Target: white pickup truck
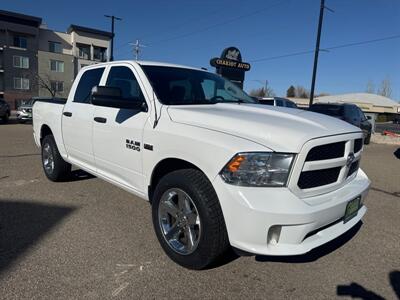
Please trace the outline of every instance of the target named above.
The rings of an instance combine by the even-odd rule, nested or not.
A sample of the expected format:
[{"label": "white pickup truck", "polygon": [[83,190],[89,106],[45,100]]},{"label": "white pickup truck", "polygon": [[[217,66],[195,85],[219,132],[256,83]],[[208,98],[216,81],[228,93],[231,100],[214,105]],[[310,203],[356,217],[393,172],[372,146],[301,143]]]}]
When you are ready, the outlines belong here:
[{"label": "white pickup truck", "polygon": [[359,166],[363,143],[360,129],[340,120],[319,114],[296,109],[260,105],[235,85],[215,74],[199,69],[163,63],[126,61],[92,65],[82,69],[73,84],[66,103],[39,101],[33,107],[34,142],[41,148],[43,167],[46,176],[53,181],[66,180],[73,165],[122,188],[150,202],[152,206],[152,219],[157,237],[163,249],[172,260],[185,267],[195,269],[205,268],[222,256],[230,246],[247,253],[266,255],[297,255],[305,253],[341,235],[359,222],[367,210],[363,203],[371,183]]}]

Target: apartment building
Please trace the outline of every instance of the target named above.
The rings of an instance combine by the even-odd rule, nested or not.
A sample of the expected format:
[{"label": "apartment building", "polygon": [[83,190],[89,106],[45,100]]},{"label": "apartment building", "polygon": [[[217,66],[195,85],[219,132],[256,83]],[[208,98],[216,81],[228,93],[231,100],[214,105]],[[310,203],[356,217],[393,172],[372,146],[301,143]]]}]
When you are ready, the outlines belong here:
[{"label": "apartment building", "polygon": [[82,67],[92,64],[109,60],[109,52],[112,33],[76,25],[70,25],[66,32],[60,32],[49,29],[43,25],[41,18],[7,11],[0,11],[0,98],[4,98],[14,110],[20,101],[26,100],[34,96],[46,96],[67,97],[73,81],[76,75]]},{"label": "apartment building", "polygon": [[31,78],[38,72],[38,64],[37,56],[39,40],[39,27],[42,22],[41,18],[0,10],[0,98],[4,99],[11,104],[11,107],[15,107],[15,102],[19,100],[26,99],[38,95],[38,88]]}]

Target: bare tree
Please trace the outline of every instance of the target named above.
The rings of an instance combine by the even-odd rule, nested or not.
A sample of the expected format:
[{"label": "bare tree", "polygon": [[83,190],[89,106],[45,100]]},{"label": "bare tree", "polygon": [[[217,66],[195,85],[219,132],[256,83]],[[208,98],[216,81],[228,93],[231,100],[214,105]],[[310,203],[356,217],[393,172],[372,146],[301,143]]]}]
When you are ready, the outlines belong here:
[{"label": "bare tree", "polygon": [[391,82],[389,78],[384,78],[386,79],[382,80],[380,88],[378,90],[378,94],[386,97],[391,98],[392,94],[392,91]]},{"label": "bare tree", "polygon": [[39,74],[32,71],[32,72],[29,73],[29,76],[31,83],[32,86],[36,86],[38,88],[38,92],[42,89],[47,90],[51,97],[56,97],[59,92],[55,89],[57,87],[53,87],[51,81],[50,74]]},{"label": "bare tree", "polygon": [[367,83],[366,89],[365,92],[368,93],[375,94],[375,85],[373,81],[371,80],[370,79]]},{"label": "bare tree", "polygon": [[295,94],[297,98],[309,98],[310,92],[302,86],[297,86],[295,90]]},{"label": "bare tree", "polygon": [[269,85],[267,80],[265,86],[265,87],[260,88],[251,90],[249,94],[252,96],[257,97],[274,97],[275,95],[275,94],[272,88]]}]

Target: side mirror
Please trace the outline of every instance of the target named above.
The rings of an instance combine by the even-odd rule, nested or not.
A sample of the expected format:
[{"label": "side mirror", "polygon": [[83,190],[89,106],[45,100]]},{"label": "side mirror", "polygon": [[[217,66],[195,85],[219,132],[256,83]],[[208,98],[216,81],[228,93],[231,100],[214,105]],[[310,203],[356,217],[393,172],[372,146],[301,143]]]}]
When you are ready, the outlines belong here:
[{"label": "side mirror", "polygon": [[121,89],[117,87],[96,86],[91,89],[91,102],[93,105],[100,106],[117,108],[130,109],[134,109],[138,110],[147,111],[147,106],[145,101],[140,100],[137,98],[123,99]]},{"label": "side mirror", "polygon": [[366,116],[367,120],[372,120],[372,117],[370,116]]}]

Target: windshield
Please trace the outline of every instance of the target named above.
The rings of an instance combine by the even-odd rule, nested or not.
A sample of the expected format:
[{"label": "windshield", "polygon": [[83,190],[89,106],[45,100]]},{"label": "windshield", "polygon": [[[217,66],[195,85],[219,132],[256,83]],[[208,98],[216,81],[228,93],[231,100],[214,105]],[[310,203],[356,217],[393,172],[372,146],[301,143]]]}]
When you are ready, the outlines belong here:
[{"label": "windshield", "polygon": [[343,116],[343,106],[339,105],[312,105],[309,110],[315,112],[337,117],[339,116]]},{"label": "windshield", "polygon": [[172,105],[185,105],[204,104],[227,103],[231,102],[258,103],[233,83],[215,74],[202,71],[182,68],[158,66],[141,66],[149,79],[158,98],[163,104]]}]

